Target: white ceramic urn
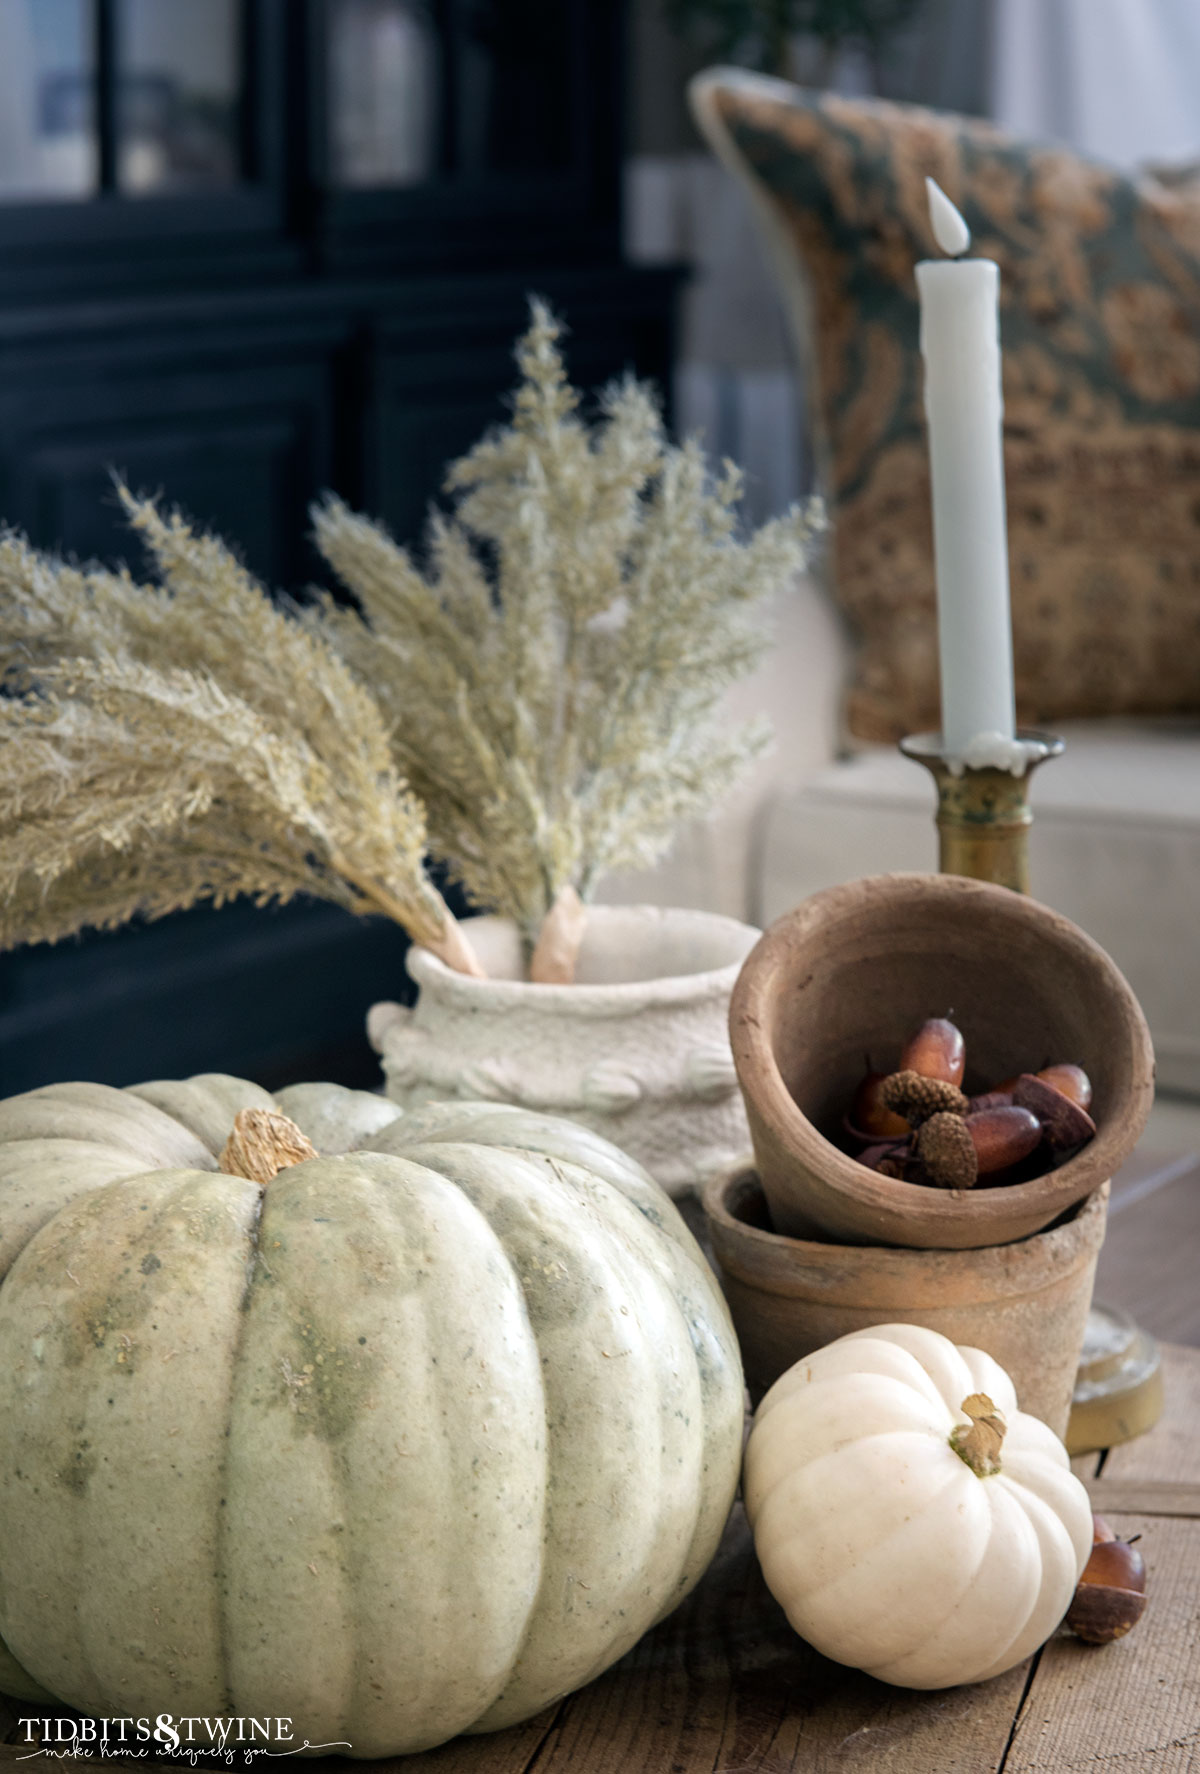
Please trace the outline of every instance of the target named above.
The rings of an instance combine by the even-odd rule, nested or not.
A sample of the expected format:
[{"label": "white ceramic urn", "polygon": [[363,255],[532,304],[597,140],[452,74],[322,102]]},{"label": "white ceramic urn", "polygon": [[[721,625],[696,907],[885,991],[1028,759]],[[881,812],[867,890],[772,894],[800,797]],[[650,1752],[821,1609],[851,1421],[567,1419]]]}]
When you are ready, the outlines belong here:
[{"label": "white ceramic urn", "polygon": [[382,1060],[389,1097],[406,1107],[453,1097],[501,1101],[579,1121],[617,1144],[643,1164],[668,1193],[678,1197],[737,1162],[749,1149],[749,1134],[726,1031],[729,999],[743,959],[760,935],[756,929],[718,914],[683,909],[591,906],[573,985],[533,984],[524,979],[519,933],[510,921],[490,916],[471,919],[468,932],[488,978],[460,975],[420,946],[409,951],[407,966],[420,991],[415,1009],[379,1002],[368,1013],[368,1034]]}]

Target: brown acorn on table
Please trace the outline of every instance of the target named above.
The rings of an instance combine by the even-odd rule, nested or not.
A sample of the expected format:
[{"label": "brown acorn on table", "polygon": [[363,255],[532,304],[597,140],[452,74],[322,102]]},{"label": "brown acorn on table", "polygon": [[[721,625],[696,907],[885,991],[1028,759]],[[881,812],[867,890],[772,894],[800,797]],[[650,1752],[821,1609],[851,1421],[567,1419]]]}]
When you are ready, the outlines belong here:
[{"label": "brown acorn on table", "polygon": [[1095,1515],[1093,1549],[1082,1574],[1066,1618],[1066,1625],[1080,1638],[1091,1645],[1107,1644],[1124,1635],[1139,1621],[1146,1605],[1146,1571],[1144,1561],[1134,1542],[1120,1540],[1102,1517]]}]

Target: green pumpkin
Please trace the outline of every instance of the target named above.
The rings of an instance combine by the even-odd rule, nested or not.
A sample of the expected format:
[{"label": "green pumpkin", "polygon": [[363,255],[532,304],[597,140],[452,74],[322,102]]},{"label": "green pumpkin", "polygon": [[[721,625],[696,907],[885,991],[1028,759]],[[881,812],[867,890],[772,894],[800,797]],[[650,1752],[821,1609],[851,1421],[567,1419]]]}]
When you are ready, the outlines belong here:
[{"label": "green pumpkin", "polygon": [[[34,1699],[48,1693],[95,1716],[286,1717],[312,1745],[349,1743],[355,1756],[393,1755],[518,1722],[601,1673],[689,1591],[712,1557],[733,1496],[740,1459],[743,1384],[731,1322],[709,1269],[669,1200],[638,1166],[605,1141],[570,1123],[495,1104],[434,1105],[406,1116],[379,1098],[330,1086],[296,1086],[274,1098],[243,1080],[214,1075],[120,1091],[90,1084],[54,1086],[0,1103],[0,1689]],[[217,1168],[236,1114],[244,1108],[282,1109],[323,1153],[283,1169],[265,1186]]]}]

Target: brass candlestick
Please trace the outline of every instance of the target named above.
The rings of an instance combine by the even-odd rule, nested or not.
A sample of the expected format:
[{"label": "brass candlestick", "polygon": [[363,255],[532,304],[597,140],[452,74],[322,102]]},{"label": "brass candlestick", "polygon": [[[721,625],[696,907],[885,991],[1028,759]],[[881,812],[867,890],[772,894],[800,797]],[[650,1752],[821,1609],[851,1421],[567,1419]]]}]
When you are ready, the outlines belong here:
[{"label": "brass candlestick", "polygon": [[[1019,773],[996,767],[950,767],[940,733],[924,733],[901,740],[900,751],[932,772],[938,791],[939,871],[1000,884],[1025,895],[1030,893],[1029,838],[1032,816],[1028,803],[1029,779],[1037,765],[1062,753],[1065,744],[1059,736],[1035,730],[1018,730],[1017,737],[1027,748]],[[1154,1340],[1121,1311],[1094,1301],[1089,1313],[1065,1444],[1073,1456],[1116,1445],[1152,1428],[1163,1408],[1160,1353]]]},{"label": "brass candlestick", "polygon": [[927,767],[935,779],[938,795],[939,871],[991,882],[1025,894],[1030,892],[1028,836],[1033,817],[1028,804],[1029,781],[1037,765],[1062,753],[1064,742],[1056,735],[1035,730],[1019,730],[1017,738],[1027,749],[1021,772],[990,766],[952,768],[944,753],[942,736],[933,732],[915,735],[900,741],[902,753]]}]

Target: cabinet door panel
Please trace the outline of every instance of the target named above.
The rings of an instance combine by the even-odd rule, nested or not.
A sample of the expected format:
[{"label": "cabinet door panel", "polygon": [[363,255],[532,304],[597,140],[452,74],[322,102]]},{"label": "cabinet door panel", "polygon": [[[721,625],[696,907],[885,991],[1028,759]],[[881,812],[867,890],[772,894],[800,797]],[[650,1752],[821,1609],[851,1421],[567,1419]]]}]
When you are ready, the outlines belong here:
[{"label": "cabinet door panel", "polygon": [[405,544],[419,540],[430,500],[439,498],[446,465],[468,449],[487,427],[508,420],[507,398],[518,380],[511,344],[528,322],[528,291],[539,291],[571,325],[563,343],[570,379],[584,394],[585,412],[600,386],[629,372],[645,375],[666,391],[671,361],[670,302],[676,278],[674,272],[638,273],[597,268],[587,273],[544,272],[519,280],[502,277],[446,286],[446,300],[440,306],[423,294],[398,303],[376,326],[368,343],[364,382],[370,393],[364,417],[365,502]]},{"label": "cabinet door panel", "polygon": [[300,901],[282,908],[262,909],[245,902],[182,913],[156,923],[0,955],[0,1097],[53,1082],[81,1078],[120,1086],[150,1077],[175,1077],[212,1069],[250,1076],[272,1088],[301,1078],[326,1077],[368,1088],[379,1084],[379,1065],[365,1038],[365,1012],[374,999],[402,997],[406,989],[404,933],[384,920],[354,917],[335,908]]},{"label": "cabinet door panel", "polygon": [[385,409],[381,426],[382,440],[377,479],[373,491],[372,510],[402,542],[410,546],[420,543],[431,502],[439,500],[446,463],[462,455],[486,428],[500,417],[498,402],[465,393],[460,396],[404,398]]},{"label": "cabinet door panel", "polygon": [[123,377],[92,382],[44,363],[36,397],[11,390],[0,401],[0,511],[39,544],[86,558],[128,558],[137,566],[139,552],[126,528],[113,491],[114,470],[138,490],[153,491],[234,543],[251,569],[272,584],[294,584],[308,576],[306,504],[330,477],[327,375],[323,365],[270,369]]},{"label": "cabinet door panel", "polygon": [[[525,321],[527,291],[540,290],[571,323],[566,345],[570,376],[585,391],[629,367],[666,382],[674,273],[592,266],[585,272],[551,270],[317,288],[294,285],[251,296],[110,304],[0,316],[0,519],[26,529],[36,543],[89,557],[138,559],[139,551],[120,518],[108,474],[118,466],[135,487],[157,490],[238,545],[249,565],[270,583],[296,586],[320,571],[307,542],[307,502],[326,484],[387,521],[404,541],[416,540],[446,464],[507,411],[502,401],[516,380],[510,345]],[[240,1070],[267,1083],[320,1074],[358,1085],[379,1081],[362,1028],[369,1003],[404,992],[404,937],[397,928],[309,903],[266,912],[240,902],[216,912],[192,911],[153,925],[0,955],[0,1094],[70,1076],[121,1082],[200,1069]]]}]

